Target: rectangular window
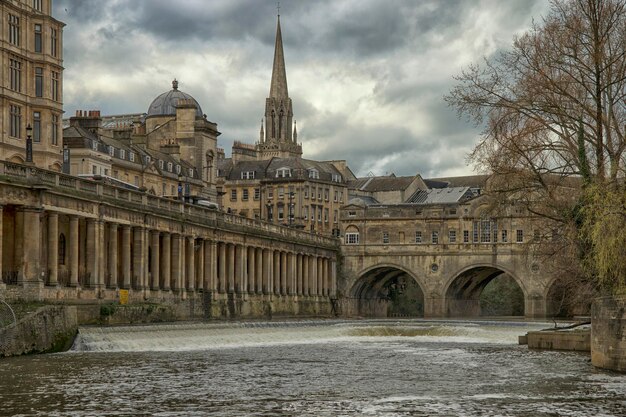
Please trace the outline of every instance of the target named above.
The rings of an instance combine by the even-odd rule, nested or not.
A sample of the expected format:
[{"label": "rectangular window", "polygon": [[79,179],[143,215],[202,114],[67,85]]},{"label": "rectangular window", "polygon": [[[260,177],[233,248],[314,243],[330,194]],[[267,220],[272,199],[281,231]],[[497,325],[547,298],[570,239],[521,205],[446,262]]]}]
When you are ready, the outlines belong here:
[{"label": "rectangular window", "polygon": [[284,189],[283,187],[279,187],[278,190],[278,197],[279,199],[283,199],[284,197]]},{"label": "rectangular window", "polygon": [[383,232],[382,236],[382,240],[383,244],[388,244],[389,242],[389,236],[388,232]]},{"label": "rectangular window", "polygon": [[241,174],[241,179],[254,179],[255,177],[255,171],[242,171]]},{"label": "rectangular window", "polygon": [[508,241],[508,231],[506,230],[502,230],[501,233],[501,240],[504,244],[505,243]]},{"label": "rectangular window", "polygon": [[34,50],[37,54],[42,52],[42,25],[40,24],[35,24],[34,27]]},{"label": "rectangular window", "polygon": [[345,236],[345,243],[350,245],[354,245],[359,244],[359,234],[357,233],[346,233]]},{"label": "rectangular window", "polygon": [[21,92],[21,78],[22,62],[17,59],[10,58],[10,76],[9,74],[10,81],[10,89],[17,92]]},{"label": "rectangular window", "polygon": [[334,223],[338,223],[338,210],[334,210],[333,221]]},{"label": "rectangular window", "polygon": [[456,230],[449,230],[449,243],[456,243]]},{"label": "rectangular window", "polygon": [[134,152],[129,152],[129,160],[132,162],[134,162],[135,158],[135,156]]},{"label": "rectangular window", "polygon": [[42,11],[42,0],[33,0],[33,8],[38,11]]},{"label": "rectangular window", "polygon": [[166,189],[167,191],[166,184],[167,183],[162,183],[162,194],[160,195],[165,196],[166,194]]},{"label": "rectangular window", "polygon": [[52,70],[51,75],[51,96],[52,100],[57,101],[59,101],[59,73]]},{"label": "rectangular window", "polygon": [[231,195],[230,200],[232,201],[236,201],[237,199],[237,191],[238,190],[234,189],[232,190],[231,191]]},{"label": "rectangular window", "polygon": [[433,231],[431,235],[431,238],[432,244],[438,244],[438,233],[437,231]]},{"label": "rectangular window", "polygon": [[325,201],[328,201],[329,199],[329,189],[325,189],[324,192],[324,197]]},{"label": "rectangular window", "polygon": [[303,214],[304,220],[307,220],[308,218],[308,213],[309,211],[308,206],[304,206],[303,209]]},{"label": "rectangular window", "polygon": [[491,233],[492,221],[488,219],[482,219],[480,222],[480,229],[481,227],[480,235],[480,239],[481,243],[490,243],[491,241]]},{"label": "rectangular window", "polygon": [[51,30],[51,49],[50,53],[53,57],[57,57],[57,30],[53,28]]},{"label": "rectangular window", "polygon": [[304,198],[308,199],[309,193],[309,189],[308,187],[304,187]]},{"label": "rectangular window", "polygon": [[348,211],[348,217],[356,217],[356,211]]},{"label": "rectangular window", "polygon": [[318,188],[317,191],[318,200],[322,201],[322,188]]},{"label": "rectangular window", "polygon": [[260,198],[260,190],[259,188],[255,188],[254,191],[254,200],[259,200]]},{"label": "rectangular window", "polygon": [[516,232],[516,243],[523,243],[523,230],[519,229],[517,229]]},{"label": "rectangular window", "polygon": [[97,175],[97,167],[98,166],[94,165],[92,167],[92,173],[93,175]]},{"label": "rectangular window", "polygon": [[337,202],[338,200],[338,192],[336,189],[334,192],[334,202]]},{"label": "rectangular window", "polygon": [[473,228],[472,239],[473,243],[478,243],[479,241],[479,234],[480,224],[478,221],[474,221],[473,224]]},{"label": "rectangular window", "polygon": [[248,189],[243,189],[242,192],[242,201],[248,201],[249,196],[249,192]]},{"label": "rectangular window", "polygon": [[10,118],[9,123],[10,127],[9,132],[10,136],[17,138],[21,138],[21,107],[14,105],[10,105]]},{"label": "rectangular window", "polygon": [[138,176],[134,176],[134,184],[135,186],[139,186],[139,178]]},{"label": "rectangular window", "polygon": [[10,43],[16,46],[20,46],[20,24],[19,17],[10,14],[8,15],[9,27],[9,43]]},{"label": "rectangular window", "polygon": [[320,207],[318,207],[317,212],[317,221],[320,222],[322,221],[322,208]]},{"label": "rectangular window", "polygon": [[36,111],[34,112],[33,113],[33,141],[36,142],[41,142],[41,113],[37,111]]},{"label": "rectangular window", "polygon": [[273,197],[273,188],[268,188],[267,193],[267,197],[268,199],[272,199]]},{"label": "rectangular window", "polygon": [[35,93],[36,97],[43,97],[43,68],[39,67],[35,67]]},{"label": "rectangular window", "polygon": [[51,139],[52,145],[58,145],[59,120],[59,116],[54,114],[51,116],[52,126]]},{"label": "rectangular window", "polygon": [[468,230],[464,230],[463,233],[463,243],[469,243],[469,232]]},{"label": "rectangular window", "polygon": [[329,219],[329,210],[328,208],[324,208],[324,222],[327,223],[328,223]]},{"label": "rectangular window", "polygon": [[422,243],[422,231],[416,231],[415,234],[415,243]]},{"label": "rectangular window", "polygon": [[280,205],[277,208],[278,221],[280,221],[284,219],[284,206]]}]

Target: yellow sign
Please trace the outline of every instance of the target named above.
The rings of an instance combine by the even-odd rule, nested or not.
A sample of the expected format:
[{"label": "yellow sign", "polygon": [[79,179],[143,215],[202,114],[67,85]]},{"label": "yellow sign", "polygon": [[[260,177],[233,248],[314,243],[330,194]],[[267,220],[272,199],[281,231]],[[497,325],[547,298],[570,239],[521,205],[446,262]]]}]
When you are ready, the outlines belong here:
[{"label": "yellow sign", "polygon": [[124,289],[120,289],[119,292],[120,305],[124,305],[128,304],[129,292],[128,290]]}]

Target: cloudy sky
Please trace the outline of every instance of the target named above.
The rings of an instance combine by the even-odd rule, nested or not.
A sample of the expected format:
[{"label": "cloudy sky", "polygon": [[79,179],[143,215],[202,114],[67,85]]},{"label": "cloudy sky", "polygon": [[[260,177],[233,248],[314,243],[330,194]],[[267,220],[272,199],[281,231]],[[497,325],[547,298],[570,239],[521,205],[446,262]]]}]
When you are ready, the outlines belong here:
[{"label": "cloudy sky", "polygon": [[[435,177],[472,174],[474,169],[466,163],[466,156],[476,142],[480,131],[456,115],[456,111],[445,104],[442,97],[454,86],[453,78],[461,69],[510,46],[514,36],[521,33],[548,11],[547,0],[318,0],[283,0],[279,4],[289,91],[305,159],[345,159],[357,176],[390,174]],[[67,24],[64,30],[64,107],[68,116],[79,110],[99,109],[106,115],[146,112],[153,98],[170,89],[174,77],[180,81],[179,89],[193,96],[222,133],[217,143],[229,152],[233,139],[249,143],[257,142],[270,82],[276,25],[276,1],[257,0],[54,0],[53,16]]]}]

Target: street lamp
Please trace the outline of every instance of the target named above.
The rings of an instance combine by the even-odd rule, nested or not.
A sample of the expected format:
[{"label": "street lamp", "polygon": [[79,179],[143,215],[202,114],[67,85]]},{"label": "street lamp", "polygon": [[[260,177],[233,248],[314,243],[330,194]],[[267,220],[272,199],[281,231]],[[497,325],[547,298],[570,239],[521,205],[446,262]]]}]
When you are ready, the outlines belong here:
[{"label": "street lamp", "polygon": [[29,123],[26,128],[27,137],[26,142],[26,161],[27,163],[31,163],[33,162],[32,135],[32,131],[33,129]]}]

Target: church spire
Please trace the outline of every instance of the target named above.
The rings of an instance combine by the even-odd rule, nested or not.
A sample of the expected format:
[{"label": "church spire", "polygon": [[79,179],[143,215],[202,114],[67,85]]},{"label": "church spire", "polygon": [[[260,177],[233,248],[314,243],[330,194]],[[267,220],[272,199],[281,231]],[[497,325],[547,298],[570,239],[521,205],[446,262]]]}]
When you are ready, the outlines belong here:
[{"label": "church spire", "polygon": [[280,16],[279,14],[277,22],[274,57],[272,74],[269,97],[273,98],[282,99],[288,98],[288,93],[286,73],[284,58],[280,20]]}]

